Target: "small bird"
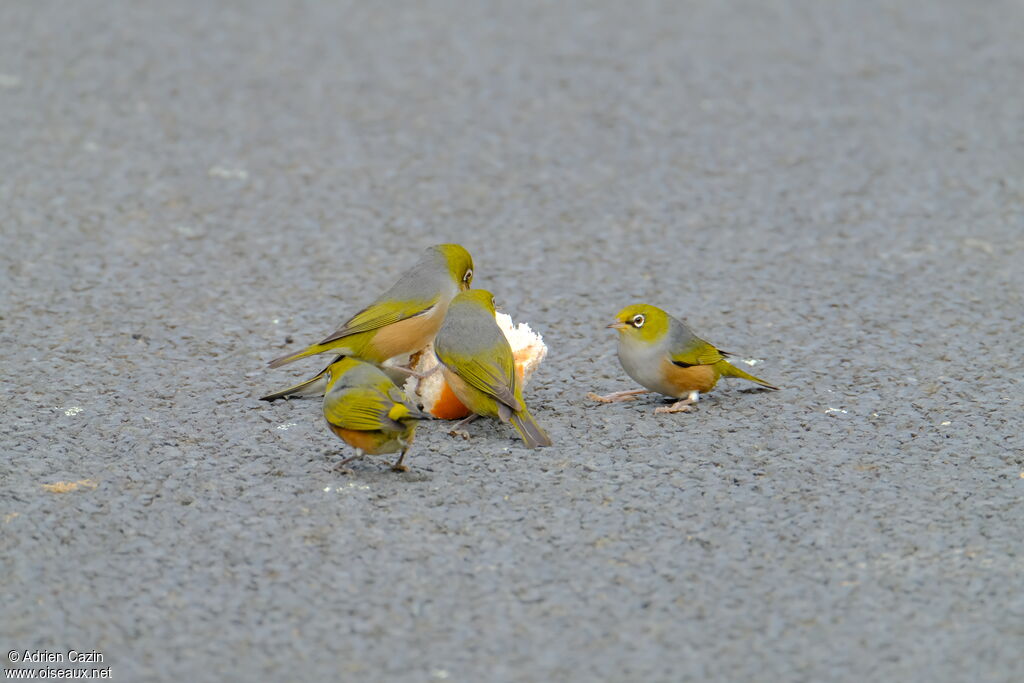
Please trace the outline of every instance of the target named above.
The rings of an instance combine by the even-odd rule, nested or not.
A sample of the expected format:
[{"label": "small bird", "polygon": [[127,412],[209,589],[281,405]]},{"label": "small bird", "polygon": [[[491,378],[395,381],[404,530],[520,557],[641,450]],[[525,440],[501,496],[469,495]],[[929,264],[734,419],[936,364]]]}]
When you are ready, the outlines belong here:
[{"label": "small bird", "polygon": [[446,382],[459,400],[474,413],[467,421],[481,415],[495,418],[512,424],[528,447],[550,446],[552,442],[527,409],[515,368],[512,350],[505,336],[495,320],[495,307],[492,294],[484,290],[471,290],[458,294],[451,303],[445,320],[434,341],[434,349]]},{"label": "small bird", "polygon": [[[444,319],[448,306],[457,293],[469,289],[474,275],[472,257],[466,249],[457,244],[441,244],[428,248],[422,258],[407,271],[399,280],[372,303],[352,317],[326,338],[300,351],[270,361],[269,366],[275,368],[309,356],[327,352],[336,353],[335,361],[342,356],[352,356],[377,364],[394,357],[419,351],[432,341]],[[263,396],[261,400],[272,401],[281,397],[318,395],[324,389],[325,369],[312,378],[294,386]]]},{"label": "small bird", "polygon": [[323,412],[329,427],[338,437],[356,449],[356,454],[340,462],[337,468],[342,468],[350,462],[367,454],[383,454],[401,452],[400,458],[390,467],[396,471],[406,471],[407,467],[402,463],[413,440],[417,421],[428,417],[417,409],[403,392],[377,366],[346,356],[326,367],[327,387],[323,402]]},{"label": "small bird", "polygon": [[706,393],[714,387],[720,377],[743,378],[774,390],[779,388],[730,364],[725,358],[732,354],[720,350],[696,336],[686,324],[657,307],[645,304],[634,304],[619,311],[614,322],[606,326],[619,331],[618,356],[625,373],[647,389],[624,391],[602,396],[591,393],[587,397],[602,402],[612,402],[634,399],[636,395],[652,391],[680,400],[671,405],[657,408],[656,413],[689,412],[697,401],[700,393]]}]

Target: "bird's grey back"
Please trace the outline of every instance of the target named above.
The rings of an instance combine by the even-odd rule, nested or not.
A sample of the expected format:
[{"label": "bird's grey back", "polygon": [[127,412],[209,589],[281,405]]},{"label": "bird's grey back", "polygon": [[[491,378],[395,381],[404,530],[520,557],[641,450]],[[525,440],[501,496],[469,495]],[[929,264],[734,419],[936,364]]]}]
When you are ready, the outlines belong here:
[{"label": "bird's grey back", "polygon": [[666,343],[670,352],[676,352],[688,349],[698,344],[706,343],[703,339],[699,338],[686,323],[672,316],[669,316],[669,331],[666,337]]},{"label": "bird's grey back", "polygon": [[434,344],[443,353],[453,353],[461,355],[474,354],[497,347],[503,344],[508,347],[511,357],[511,350],[505,337],[492,315],[477,303],[455,301],[449,308],[447,315]]},{"label": "bird's grey back", "polygon": [[384,373],[375,366],[368,363],[362,363],[343,374],[333,386],[330,392],[343,391],[356,387],[374,385],[380,382],[382,378],[389,379]]},{"label": "bird's grey back", "polygon": [[452,282],[447,262],[443,254],[432,248],[427,250],[423,257],[400,277],[398,281],[382,294],[376,301],[406,301],[429,300],[437,296],[447,289],[452,296],[458,287]]}]

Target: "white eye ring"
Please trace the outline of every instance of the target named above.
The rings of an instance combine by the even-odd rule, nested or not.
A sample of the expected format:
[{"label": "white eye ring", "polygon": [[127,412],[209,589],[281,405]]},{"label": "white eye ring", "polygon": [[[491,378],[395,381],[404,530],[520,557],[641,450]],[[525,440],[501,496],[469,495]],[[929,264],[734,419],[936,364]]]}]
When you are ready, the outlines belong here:
[{"label": "white eye ring", "polygon": [[645,322],[645,318],[642,314],[638,314],[632,318],[632,325],[637,328],[641,328]]},{"label": "white eye ring", "polygon": [[462,281],[467,283],[471,281],[473,277],[473,270],[471,269],[467,269],[465,273]]}]

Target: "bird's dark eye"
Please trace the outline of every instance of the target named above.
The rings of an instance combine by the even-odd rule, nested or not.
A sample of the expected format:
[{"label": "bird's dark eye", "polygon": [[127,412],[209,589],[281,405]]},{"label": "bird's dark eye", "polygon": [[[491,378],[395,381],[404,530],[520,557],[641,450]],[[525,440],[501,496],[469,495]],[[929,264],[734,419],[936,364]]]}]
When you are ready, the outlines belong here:
[{"label": "bird's dark eye", "polygon": [[473,269],[467,269],[462,280],[464,282],[468,284],[472,281],[473,277]]},{"label": "bird's dark eye", "polygon": [[637,328],[641,328],[645,322],[645,317],[641,314],[637,314],[639,315],[634,316],[632,320],[632,325]]}]

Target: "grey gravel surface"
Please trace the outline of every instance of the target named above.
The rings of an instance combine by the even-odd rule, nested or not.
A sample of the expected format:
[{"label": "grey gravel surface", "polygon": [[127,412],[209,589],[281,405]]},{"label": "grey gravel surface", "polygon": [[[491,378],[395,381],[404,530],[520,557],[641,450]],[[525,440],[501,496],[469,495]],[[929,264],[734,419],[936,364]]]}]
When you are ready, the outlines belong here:
[{"label": "grey gravel surface", "polygon": [[[168,3],[10,2],[0,3],[0,372],[5,406],[0,425],[0,648],[101,651],[116,680],[582,681],[1011,681],[1024,679],[1024,457],[1021,340],[1024,281],[1024,6],[1017,2],[319,3],[188,1]],[[271,372],[264,362],[328,331],[395,279],[425,245],[458,240],[475,254],[478,286],[493,289],[505,311],[539,329],[552,350],[526,397],[557,446],[527,452],[503,425],[476,422],[469,442],[447,437],[444,423],[423,424],[404,476],[371,459],[346,478],[330,469],[349,450],[325,429],[316,400],[263,404],[254,398],[318,367],[319,359]],[[634,300],[662,305],[719,346],[761,361],[753,371],[784,388],[776,394],[725,381],[692,415],[653,415],[658,399],[597,407],[584,394],[634,388],[615,361],[610,315]],[[81,481],[66,494],[43,486]]]}]

